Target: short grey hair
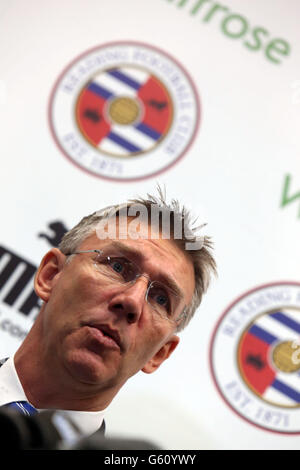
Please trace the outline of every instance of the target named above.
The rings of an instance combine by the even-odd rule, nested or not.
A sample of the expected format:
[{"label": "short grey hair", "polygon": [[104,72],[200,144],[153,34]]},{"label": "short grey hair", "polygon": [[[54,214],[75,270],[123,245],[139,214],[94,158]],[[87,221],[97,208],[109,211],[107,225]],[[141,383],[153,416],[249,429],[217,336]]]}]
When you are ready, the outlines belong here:
[{"label": "short grey hair", "polygon": [[[74,253],[85,239],[97,230],[97,225],[105,219],[110,218],[112,214],[119,215],[125,213],[121,210],[125,207],[139,210],[140,205],[145,206],[148,211],[155,207],[160,210],[159,214],[168,213],[171,219],[171,238],[192,261],[194,269],[195,283],[195,287],[192,299],[186,309],[182,320],[177,328],[177,332],[182,331],[190,321],[201,302],[203,294],[206,292],[210,284],[212,274],[217,275],[216,263],[212,253],[213,244],[210,237],[197,235],[197,231],[205,225],[195,226],[196,220],[192,220],[190,212],[183,206],[181,207],[178,200],[172,199],[170,203],[167,203],[165,194],[158,186],[158,196],[156,197],[150,194],[145,198],[140,197],[129,200],[125,203],[106,207],[83,218],[80,222],[64,235],[59,246],[62,253],[67,254]],[[184,225],[184,230],[180,239],[174,238],[174,227],[176,223]],[[197,249],[186,250],[186,243],[194,243]],[[162,224],[160,216],[159,224]]]}]

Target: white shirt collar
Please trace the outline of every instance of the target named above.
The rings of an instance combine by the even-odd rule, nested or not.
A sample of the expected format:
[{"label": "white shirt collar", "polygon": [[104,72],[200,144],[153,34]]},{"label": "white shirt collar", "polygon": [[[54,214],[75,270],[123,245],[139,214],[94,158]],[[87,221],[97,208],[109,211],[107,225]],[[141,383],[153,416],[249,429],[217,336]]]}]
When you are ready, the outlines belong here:
[{"label": "white shirt collar", "polygon": [[[9,358],[0,368],[0,406],[15,401],[21,401],[23,400],[28,401],[16,371],[13,358]],[[64,410],[56,410],[67,416],[76,424],[76,425],[81,433],[85,435],[90,435],[97,431],[100,427],[103,421],[105,410],[99,411],[86,411]],[[41,412],[46,410],[37,410]]]}]

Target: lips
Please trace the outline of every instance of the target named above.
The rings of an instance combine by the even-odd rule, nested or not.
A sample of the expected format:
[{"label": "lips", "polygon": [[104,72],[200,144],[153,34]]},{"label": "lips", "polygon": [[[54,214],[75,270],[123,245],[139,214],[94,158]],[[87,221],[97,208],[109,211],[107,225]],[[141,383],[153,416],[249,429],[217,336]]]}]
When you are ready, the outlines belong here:
[{"label": "lips", "polygon": [[103,339],[108,338],[109,343],[107,344],[111,344],[111,341],[117,345],[119,349],[122,349],[122,342],[119,334],[117,330],[114,329],[107,325],[103,324],[91,323],[89,323],[84,325],[97,330],[102,333],[103,337]]}]

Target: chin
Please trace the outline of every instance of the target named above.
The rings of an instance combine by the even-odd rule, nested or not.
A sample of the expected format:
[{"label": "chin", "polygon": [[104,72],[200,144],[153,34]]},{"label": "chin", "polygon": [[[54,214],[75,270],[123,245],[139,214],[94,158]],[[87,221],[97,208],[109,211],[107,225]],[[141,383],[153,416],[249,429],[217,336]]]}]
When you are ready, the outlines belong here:
[{"label": "chin", "polygon": [[101,384],[107,381],[108,377],[105,377],[105,370],[106,368],[101,357],[92,352],[88,350],[76,350],[78,351],[70,352],[68,355],[65,362],[66,367],[72,377],[78,382],[89,384]]}]

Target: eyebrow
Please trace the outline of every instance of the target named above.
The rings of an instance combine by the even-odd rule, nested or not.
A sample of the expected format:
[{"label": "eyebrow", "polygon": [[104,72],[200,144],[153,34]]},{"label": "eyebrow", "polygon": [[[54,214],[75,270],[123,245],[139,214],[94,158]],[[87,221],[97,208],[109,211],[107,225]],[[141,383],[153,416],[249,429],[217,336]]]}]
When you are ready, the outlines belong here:
[{"label": "eyebrow", "polygon": [[[144,255],[140,251],[126,245],[121,242],[117,241],[113,241],[105,247],[104,246],[104,251],[111,249],[115,249],[121,251],[125,254],[139,261],[144,261]],[[165,283],[169,288],[171,290],[182,300],[184,299],[184,294],[172,277],[165,273],[160,273],[159,277],[159,281]]]}]

